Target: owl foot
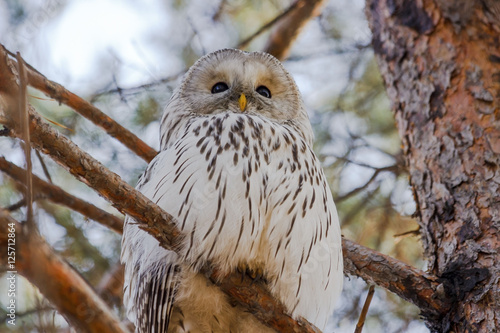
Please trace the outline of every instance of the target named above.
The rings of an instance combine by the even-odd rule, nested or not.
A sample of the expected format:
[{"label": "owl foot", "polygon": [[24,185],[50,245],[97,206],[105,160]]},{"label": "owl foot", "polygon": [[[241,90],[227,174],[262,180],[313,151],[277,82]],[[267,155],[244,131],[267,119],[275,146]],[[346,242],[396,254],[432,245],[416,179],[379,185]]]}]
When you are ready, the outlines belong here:
[{"label": "owl foot", "polygon": [[247,265],[243,264],[239,264],[237,270],[241,275],[242,276],[241,280],[243,281],[244,277],[247,276],[252,280],[251,284],[252,284],[258,281],[263,281],[261,282],[267,283],[267,281],[264,276],[264,272],[262,268],[250,269]]}]

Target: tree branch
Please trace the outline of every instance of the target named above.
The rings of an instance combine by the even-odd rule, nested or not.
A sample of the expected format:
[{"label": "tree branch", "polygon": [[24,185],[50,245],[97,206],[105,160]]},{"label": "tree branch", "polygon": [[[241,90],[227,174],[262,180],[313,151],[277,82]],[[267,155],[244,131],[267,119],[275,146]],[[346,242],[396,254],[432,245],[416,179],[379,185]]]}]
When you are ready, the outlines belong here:
[{"label": "tree branch", "polygon": [[321,6],[324,4],[325,0],[297,0],[290,8],[294,8],[278,22],[272,32],[264,49],[264,51],[271,54],[281,60],[285,59],[288,55],[292,44],[308,21],[319,14]]},{"label": "tree branch", "polygon": [[27,100],[27,83],[26,66],[19,52],[17,52],[16,56],[19,81],[19,103],[18,105],[20,113],[20,122],[22,130],[22,138],[24,142],[24,146],[23,146],[27,171],[25,174],[25,195],[27,210],[27,226],[34,229],[33,212],[33,195],[32,172],[32,165],[29,126],[29,122],[27,108],[28,103]]},{"label": "tree branch", "polygon": [[82,332],[91,332],[122,333],[128,331],[82,277],[61,258],[51,248],[39,235],[33,228],[27,233],[25,226],[20,224],[9,215],[7,211],[0,209],[0,243],[3,248],[7,248],[8,242],[9,224],[15,226],[16,258],[15,267],[18,272],[25,277],[43,293],[45,297],[49,300],[68,321],[72,326]]},{"label": "tree branch", "polygon": [[[54,202],[65,206],[106,226],[120,234],[123,232],[123,221],[122,219],[103,210],[79,198],[74,196],[55,185],[48,183],[34,175],[32,177],[34,189],[35,189],[37,194],[35,197],[42,197],[50,200]],[[7,174],[17,182],[23,185],[25,185],[26,171],[0,156],[0,170]]]},{"label": "tree branch", "polygon": [[[149,146],[130,131],[119,124],[87,101],[69,91],[59,84],[49,80],[30,65],[26,63],[24,67],[26,71],[29,85],[41,91],[50,97],[68,106],[92,122],[106,131],[110,135],[115,138],[147,162],[150,162],[156,154],[156,151]],[[12,54],[0,43],[1,49],[0,59],[7,58],[7,54]]]},{"label": "tree branch", "polygon": [[356,325],[355,332],[353,333],[361,333],[363,328],[370,304],[374,294],[375,289],[375,285],[370,285],[368,293],[364,304],[357,323]]},{"label": "tree branch", "polygon": [[398,170],[399,169],[398,165],[394,165],[390,166],[378,168],[375,168],[375,170],[373,174],[370,178],[365,184],[358,187],[345,194],[335,197],[334,200],[336,202],[340,202],[345,200],[355,195],[365,189],[371,184],[372,184],[380,173],[383,172],[389,171],[394,172]]},{"label": "tree branch", "polygon": [[445,294],[444,286],[440,283],[439,279],[400,261],[358,244],[344,238],[343,240],[344,262],[344,272],[356,276],[360,277],[367,282],[384,288],[396,294],[402,298],[418,306],[423,313],[427,315],[441,315],[450,309],[453,301],[454,300]]}]

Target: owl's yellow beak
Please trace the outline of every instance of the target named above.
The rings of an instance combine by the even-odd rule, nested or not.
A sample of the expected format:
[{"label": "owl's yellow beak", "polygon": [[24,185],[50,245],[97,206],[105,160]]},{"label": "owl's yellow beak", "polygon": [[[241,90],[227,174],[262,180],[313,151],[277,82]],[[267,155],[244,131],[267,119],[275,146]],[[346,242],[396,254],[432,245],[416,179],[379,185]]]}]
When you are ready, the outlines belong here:
[{"label": "owl's yellow beak", "polygon": [[244,112],[246,108],[247,102],[246,96],[243,94],[241,94],[239,98],[239,103],[240,109],[243,113]]}]

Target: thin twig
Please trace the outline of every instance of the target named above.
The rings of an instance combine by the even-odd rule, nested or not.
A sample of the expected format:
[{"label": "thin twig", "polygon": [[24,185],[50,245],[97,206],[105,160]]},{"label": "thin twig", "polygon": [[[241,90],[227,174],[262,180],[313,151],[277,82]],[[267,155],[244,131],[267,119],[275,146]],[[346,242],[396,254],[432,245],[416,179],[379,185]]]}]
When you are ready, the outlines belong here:
[{"label": "thin twig", "polygon": [[368,310],[375,291],[375,287],[374,285],[370,285],[368,293],[363,307],[358,320],[354,333],[361,333],[364,325]]},{"label": "thin twig", "polygon": [[412,235],[415,236],[419,236],[420,234],[420,227],[417,228],[417,229],[404,232],[397,234],[396,233],[393,237],[397,238],[400,237],[408,236]]},{"label": "thin twig", "polygon": [[27,199],[23,198],[22,199],[15,203],[5,208],[7,211],[12,212],[17,210],[26,205],[26,200]]},{"label": "thin twig", "polygon": [[37,156],[42,167],[44,174],[46,177],[49,183],[53,183],[49,172],[44,160],[43,159],[39,151],[37,150],[35,150],[35,152]]},{"label": "thin twig", "polygon": [[335,198],[334,201],[338,203],[339,202],[343,201],[355,195],[368,187],[377,177],[381,172],[394,171],[398,169],[398,165],[393,165],[391,166],[384,167],[378,168],[376,168],[373,174],[367,182],[363,185],[354,189],[347,193],[343,195],[341,195]]},{"label": "thin twig", "polygon": [[27,210],[27,226],[30,228],[34,228],[33,211],[33,194],[32,173],[31,144],[29,128],[29,119],[27,107],[27,83],[26,72],[24,62],[19,52],[17,52],[16,57],[19,74],[19,110],[21,118],[22,135],[26,165],[26,171],[25,178],[26,190],[25,195]]},{"label": "thin twig", "polygon": [[115,94],[118,93],[124,100],[126,94],[131,95],[136,94],[142,92],[147,89],[167,83],[177,79],[185,73],[188,69],[182,69],[182,70],[170,76],[148,83],[132,87],[127,88],[123,88],[118,86],[116,88],[107,90],[103,90],[96,93],[90,98],[91,103],[92,102],[96,101],[99,97],[111,94]]}]

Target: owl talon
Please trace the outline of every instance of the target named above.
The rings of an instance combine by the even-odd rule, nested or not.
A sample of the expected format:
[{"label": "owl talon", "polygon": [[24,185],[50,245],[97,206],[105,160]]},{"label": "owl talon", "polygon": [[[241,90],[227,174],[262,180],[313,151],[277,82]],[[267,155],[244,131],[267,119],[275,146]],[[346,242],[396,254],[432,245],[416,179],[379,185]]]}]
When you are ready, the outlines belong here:
[{"label": "owl talon", "polygon": [[251,284],[252,286],[255,282],[260,281],[267,282],[265,278],[264,277],[264,272],[262,268],[260,268],[252,269],[247,266],[243,264],[237,267],[237,271],[242,275],[242,280],[240,281],[243,281],[244,277],[247,276],[252,280]]},{"label": "owl talon", "polygon": [[241,281],[239,282],[243,282],[244,279],[246,274],[246,267],[243,265],[239,265],[237,268],[237,272],[241,274]]}]

